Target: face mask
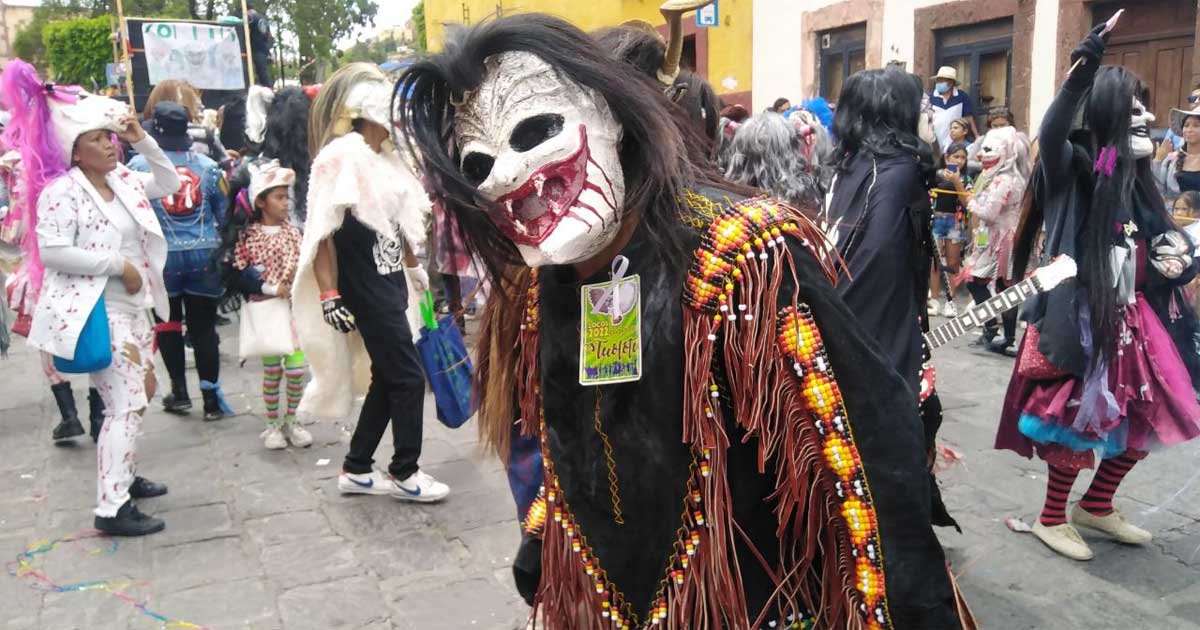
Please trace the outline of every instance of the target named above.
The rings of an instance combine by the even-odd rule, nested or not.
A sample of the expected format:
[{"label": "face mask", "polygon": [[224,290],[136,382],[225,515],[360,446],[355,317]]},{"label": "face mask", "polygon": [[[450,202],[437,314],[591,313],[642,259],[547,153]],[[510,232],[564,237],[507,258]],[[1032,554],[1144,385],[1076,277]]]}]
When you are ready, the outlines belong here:
[{"label": "face mask", "polygon": [[624,199],[624,177],[618,154],[622,130],[606,102],[593,91],[564,78],[542,59],[528,52],[507,52],[486,59],[484,79],[456,114],[455,131],[464,174],[494,206],[490,219],[516,246],[528,267],[573,263],[589,259],[611,243],[617,232]]},{"label": "face mask", "polygon": [[946,82],[938,82],[935,86],[935,92],[940,95],[945,94],[950,91],[950,85]]},{"label": "face mask", "polygon": [[1130,133],[1130,142],[1131,152],[1135,160],[1151,156],[1154,152],[1154,144],[1150,137],[1149,127],[1156,119],[1154,115],[1147,111],[1143,103],[1135,97],[1132,106]]}]

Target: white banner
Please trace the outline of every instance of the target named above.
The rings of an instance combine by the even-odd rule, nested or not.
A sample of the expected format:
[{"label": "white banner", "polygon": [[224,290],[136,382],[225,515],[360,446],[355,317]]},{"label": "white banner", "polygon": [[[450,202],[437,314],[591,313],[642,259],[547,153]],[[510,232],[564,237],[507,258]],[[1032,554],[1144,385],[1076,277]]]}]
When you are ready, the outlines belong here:
[{"label": "white banner", "polygon": [[238,90],[246,88],[241,50],[235,26],[222,26],[209,24],[177,22],[148,22],[141,25],[150,84],[155,85],[167,79],[181,79],[202,90]]}]

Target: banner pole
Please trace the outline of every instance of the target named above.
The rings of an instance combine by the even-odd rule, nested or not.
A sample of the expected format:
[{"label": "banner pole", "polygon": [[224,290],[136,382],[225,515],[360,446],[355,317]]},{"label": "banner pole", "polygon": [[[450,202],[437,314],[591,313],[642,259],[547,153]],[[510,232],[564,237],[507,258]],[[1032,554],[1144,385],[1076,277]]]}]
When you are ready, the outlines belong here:
[{"label": "banner pole", "polygon": [[136,116],[136,101],[132,76],[132,61],[129,53],[128,30],[128,26],[124,15],[123,0],[116,0],[119,27],[118,34],[120,39],[121,57],[123,67],[125,75],[125,80],[127,93],[131,110],[135,110]]},{"label": "banner pole", "polygon": [[253,55],[251,44],[249,20],[249,12],[248,5],[246,0],[241,0],[242,13],[243,17],[243,26],[245,41],[246,57],[247,69],[249,81],[249,86],[256,85],[256,79],[254,70]]}]

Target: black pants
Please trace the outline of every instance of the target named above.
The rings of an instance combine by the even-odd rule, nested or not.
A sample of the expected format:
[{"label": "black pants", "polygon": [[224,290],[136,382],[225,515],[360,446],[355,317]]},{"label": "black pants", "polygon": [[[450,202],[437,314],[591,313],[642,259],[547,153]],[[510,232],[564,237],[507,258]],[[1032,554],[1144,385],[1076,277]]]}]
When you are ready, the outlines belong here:
[{"label": "black pants", "polygon": [[374,455],[390,420],[394,451],[388,472],[401,481],[417,472],[423,437],[423,406],[425,391],[425,377],[403,309],[386,312],[346,305],[354,315],[371,361],[371,382],[343,466],[345,471],[356,474],[371,473]]},{"label": "black pants", "polygon": [[[198,376],[202,380],[217,384],[219,378],[219,340],[216,330],[218,299],[186,295],[170,298],[169,322],[185,322],[188,337],[192,344]],[[158,347],[172,383],[181,386],[185,383],[185,373],[184,338],[181,332],[162,332],[157,335]],[[163,322],[156,313],[156,322]]]},{"label": "black pants", "polygon": [[[992,294],[988,286],[989,280],[974,278],[967,285],[968,290],[976,304],[981,304],[991,298]],[[1007,341],[1011,342],[1015,341],[1017,318],[1017,309],[1009,309],[1002,316],[1004,334]],[[985,323],[985,330],[988,334],[995,335],[999,328],[999,324],[993,319]],[[1009,287],[1006,280],[998,277],[995,281],[997,292],[1001,292]]]},{"label": "black pants", "polygon": [[263,53],[256,53],[252,55],[252,62],[254,66],[255,80],[255,84],[273,89],[273,80],[271,59],[270,55]]}]

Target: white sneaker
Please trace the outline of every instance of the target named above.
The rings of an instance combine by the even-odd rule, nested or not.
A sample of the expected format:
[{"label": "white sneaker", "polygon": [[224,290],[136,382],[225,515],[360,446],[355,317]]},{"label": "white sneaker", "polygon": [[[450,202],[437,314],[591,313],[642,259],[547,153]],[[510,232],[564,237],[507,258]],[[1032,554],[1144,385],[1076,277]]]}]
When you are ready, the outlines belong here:
[{"label": "white sneaker", "polygon": [[449,487],[422,471],[418,471],[405,480],[396,482],[396,491],[392,493],[393,497],[401,500],[417,502],[434,502],[439,501],[447,497],[450,491]]},{"label": "white sneaker", "polygon": [[1038,518],[1032,528],[1032,534],[1053,550],[1068,558],[1080,561],[1086,561],[1093,559],[1093,553],[1076,529],[1069,523],[1052,526],[1044,526]]},{"label": "white sneaker", "polygon": [[279,450],[287,448],[287,441],[279,425],[269,425],[260,435],[264,440],[264,446],[269,450]]},{"label": "white sneaker", "polygon": [[956,305],[953,301],[947,301],[944,306],[942,312],[942,316],[949,318],[954,318],[958,316]]},{"label": "white sneaker", "polygon": [[300,448],[305,448],[310,446],[313,442],[313,437],[310,432],[294,422],[288,422],[283,425],[283,434],[291,445]]},{"label": "white sneaker", "polygon": [[1151,533],[1128,522],[1123,514],[1118,510],[1114,508],[1113,512],[1106,516],[1097,516],[1088,512],[1077,503],[1072,509],[1070,517],[1072,523],[1105,533],[1118,542],[1133,545],[1144,545],[1150,543],[1153,537]]},{"label": "white sneaker", "polygon": [[367,474],[355,474],[342,471],[338,480],[338,488],[341,493],[346,494],[389,495],[399,491],[395,480],[391,475],[377,470]]},{"label": "white sneaker", "polygon": [[937,299],[932,297],[928,299],[927,307],[929,314],[935,315],[940,312],[940,307],[939,303]]}]

